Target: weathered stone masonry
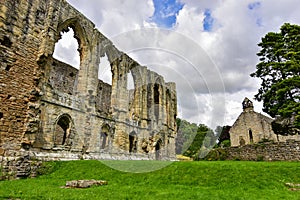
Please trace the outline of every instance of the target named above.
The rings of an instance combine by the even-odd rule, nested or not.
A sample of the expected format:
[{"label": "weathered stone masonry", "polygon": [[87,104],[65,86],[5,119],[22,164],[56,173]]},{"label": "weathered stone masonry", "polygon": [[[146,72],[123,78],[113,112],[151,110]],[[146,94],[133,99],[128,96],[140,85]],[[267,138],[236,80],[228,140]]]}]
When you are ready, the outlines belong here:
[{"label": "weathered stone masonry", "polygon": [[247,160],[258,161],[256,160],[262,161],[260,160],[269,161],[300,161],[300,142],[298,141],[289,140],[285,142],[273,143],[272,142],[266,143],[251,144],[239,147],[232,147],[226,148],[227,159],[230,160]]},{"label": "weathered stone masonry", "polygon": [[297,134],[293,135],[284,135],[276,134],[273,130],[272,125],[273,119],[266,116],[260,113],[254,111],[253,103],[247,98],[245,98],[242,104],[243,106],[243,112],[239,116],[232,126],[229,131],[230,135],[231,146],[242,146],[246,144],[253,144],[258,143],[264,141],[284,142],[290,140],[300,141],[300,135]]},{"label": "weathered stone masonry", "polygon": [[261,142],[253,144],[249,144],[242,146],[235,146],[223,148],[217,148],[212,150],[205,158],[207,160],[233,160],[256,161],[300,161],[300,141],[296,141],[291,139],[284,142]]},{"label": "weathered stone masonry", "polygon": [[[0,156],[4,164],[6,159],[22,152],[41,159],[77,159],[81,158],[126,159],[175,159],[176,120],[177,108],[176,89],[174,83],[166,83],[163,77],[139,64],[124,53],[120,51],[103,35],[96,29],[94,24],[64,0],[12,0],[8,1],[0,0],[0,7],[0,141]],[[80,62],[80,69],[78,70],[67,64],[52,58],[55,44],[60,38],[60,33],[72,28],[79,44]],[[98,79],[98,66],[106,54],[111,66],[112,75],[112,86]],[[127,73],[132,73],[134,81],[134,90],[127,90]]]}]

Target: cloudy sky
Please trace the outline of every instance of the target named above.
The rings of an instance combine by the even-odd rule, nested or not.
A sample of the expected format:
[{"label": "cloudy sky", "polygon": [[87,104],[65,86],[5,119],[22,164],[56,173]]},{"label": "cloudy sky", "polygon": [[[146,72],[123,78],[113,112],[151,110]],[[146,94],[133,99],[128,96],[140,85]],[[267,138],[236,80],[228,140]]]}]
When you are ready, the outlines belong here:
[{"label": "cloudy sky", "polygon": [[[102,33],[108,37],[116,46],[143,65],[163,75],[166,81],[176,82],[178,94],[178,109],[180,117],[196,123],[203,123],[213,128],[217,125],[232,125],[239,114],[242,110],[241,103],[246,96],[252,100],[259,87],[259,80],[250,77],[249,74],[255,71],[255,66],[258,61],[256,54],[259,50],[257,45],[265,34],[271,31],[278,32],[281,25],[286,22],[300,24],[300,5],[298,0],[264,0],[258,1],[244,0],[105,0],[66,0],[90,19]],[[57,45],[56,53],[57,57],[64,52],[74,66],[79,65],[77,60],[71,55],[69,50],[61,50],[75,47],[75,43],[66,36],[66,42]],[[109,82],[109,72],[105,56],[101,61],[99,76]],[[262,103],[254,102],[256,112],[261,112]]]}]

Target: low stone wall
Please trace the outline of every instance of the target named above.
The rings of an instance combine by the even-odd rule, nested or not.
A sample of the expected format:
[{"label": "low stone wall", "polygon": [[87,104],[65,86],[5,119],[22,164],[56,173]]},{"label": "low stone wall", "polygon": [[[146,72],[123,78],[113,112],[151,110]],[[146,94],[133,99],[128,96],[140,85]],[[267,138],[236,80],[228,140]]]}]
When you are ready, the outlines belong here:
[{"label": "low stone wall", "polygon": [[300,141],[286,141],[288,142],[272,143],[263,143],[253,144],[237,147],[229,147],[225,149],[226,159],[227,160],[239,160],[262,161],[300,161]]},{"label": "low stone wall", "polygon": [[32,177],[36,177],[38,173],[38,170],[41,166],[43,161],[37,160],[29,153],[27,152],[10,152],[5,156],[1,156],[0,154],[0,180],[7,180],[25,178]]},{"label": "low stone wall", "polygon": [[[83,160],[155,160],[155,153],[142,154],[138,153],[120,152],[111,153],[105,152],[97,152],[83,154],[82,152],[61,151],[57,152],[37,151],[27,151],[23,150],[19,151],[9,150],[4,151],[0,155],[0,180],[6,180],[26,178],[36,177],[39,173],[39,170],[42,166],[42,162],[53,161],[60,161]],[[176,157],[165,157],[160,160],[171,161],[177,161]]]}]

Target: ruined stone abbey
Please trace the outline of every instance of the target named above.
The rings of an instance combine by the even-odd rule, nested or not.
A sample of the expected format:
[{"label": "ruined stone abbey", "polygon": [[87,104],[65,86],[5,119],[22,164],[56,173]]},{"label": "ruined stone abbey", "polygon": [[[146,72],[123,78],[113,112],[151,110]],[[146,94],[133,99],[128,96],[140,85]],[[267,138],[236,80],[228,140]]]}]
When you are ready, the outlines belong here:
[{"label": "ruined stone abbey", "polygon": [[[44,158],[49,157],[67,159],[92,158],[99,159],[163,159],[167,160],[175,158],[175,147],[177,104],[175,83],[166,83],[163,77],[136,62],[127,55],[119,50],[103,35],[96,29],[94,24],[64,0],[10,0],[0,2],[0,147],[0,156],[13,156],[18,152],[34,152],[36,157]],[[61,33],[67,30],[72,27],[79,45],[80,61],[80,70],[53,58],[54,46],[61,37]],[[99,65],[106,54],[110,63],[112,75],[112,84],[110,85],[98,79]],[[127,90],[127,76],[130,72],[134,80],[134,89]]]}]

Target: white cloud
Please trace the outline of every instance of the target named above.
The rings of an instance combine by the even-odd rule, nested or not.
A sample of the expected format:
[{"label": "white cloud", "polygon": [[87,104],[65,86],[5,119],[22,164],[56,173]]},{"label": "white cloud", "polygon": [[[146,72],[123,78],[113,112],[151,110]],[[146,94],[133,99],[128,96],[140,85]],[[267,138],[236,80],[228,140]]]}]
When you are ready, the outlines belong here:
[{"label": "white cloud", "polygon": [[127,1],[121,0],[91,0],[87,1],[81,0],[69,0],[67,1],[83,13],[96,24],[96,27],[105,35],[110,37],[121,33],[129,30],[138,29],[144,27],[144,24],[148,25],[150,18],[154,12],[154,6],[151,0],[142,1],[138,0],[131,0]]},{"label": "white cloud", "polygon": [[112,74],[110,66],[110,61],[109,63],[108,58],[106,54],[105,55],[105,56],[100,58],[100,62],[98,72],[98,78],[106,83],[110,84],[111,86],[112,82]]},{"label": "white cloud", "polygon": [[79,69],[80,63],[80,56],[78,50],[78,46],[79,46],[77,41],[74,37],[74,33],[73,29],[70,28],[68,32],[62,33],[62,37],[61,38],[55,45],[54,54],[53,52],[53,57],[59,60],[71,65],[76,68]]},{"label": "white cloud", "polygon": [[[213,126],[218,123],[222,125],[227,124],[231,125],[241,111],[241,103],[245,96],[253,98],[259,86],[259,80],[251,78],[249,74],[255,71],[255,66],[258,61],[256,54],[259,50],[257,45],[266,33],[272,31],[279,31],[279,27],[285,22],[300,24],[300,5],[298,0],[263,0],[259,1],[247,0],[240,1],[236,0],[180,0],[184,5],[176,17],[176,24],[172,30],[177,33],[160,30],[147,32],[143,28],[158,26],[149,20],[154,12],[154,6],[151,0],[144,1],[136,0],[125,1],[121,0],[93,0],[87,1],[67,0],[94,22],[101,32],[113,41],[119,49],[123,50],[143,65],[148,65],[163,75],[167,81],[177,81],[179,109],[181,116],[194,122],[206,123]],[[214,21],[211,32],[205,32],[203,29],[204,11],[209,8]],[[256,2],[260,2],[259,6],[251,10],[248,5]],[[257,111],[261,111],[261,103],[254,102]],[[225,87],[225,93],[222,92],[223,82]],[[217,100],[225,98],[225,103]],[[152,50],[145,48],[152,46]],[[218,80],[220,75],[223,81]]]}]

